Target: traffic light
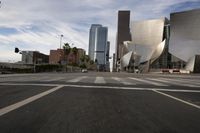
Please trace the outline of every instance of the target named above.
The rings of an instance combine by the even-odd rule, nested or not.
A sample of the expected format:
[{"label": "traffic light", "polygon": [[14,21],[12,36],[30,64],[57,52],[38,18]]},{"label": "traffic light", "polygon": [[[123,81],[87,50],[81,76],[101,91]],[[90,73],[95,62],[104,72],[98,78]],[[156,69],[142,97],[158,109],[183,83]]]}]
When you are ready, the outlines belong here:
[{"label": "traffic light", "polygon": [[19,51],[19,49],[17,48],[15,48],[15,53],[18,53]]}]

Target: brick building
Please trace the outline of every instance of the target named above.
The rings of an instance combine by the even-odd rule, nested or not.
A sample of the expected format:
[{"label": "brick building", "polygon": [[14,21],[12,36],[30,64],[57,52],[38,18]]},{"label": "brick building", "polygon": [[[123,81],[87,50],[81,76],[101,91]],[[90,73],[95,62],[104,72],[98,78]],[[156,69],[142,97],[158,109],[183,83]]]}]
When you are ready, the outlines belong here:
[{"label": "brick building", "polygon": [[65,64],[80,64],[80,58],[85,55],[85,50],[80,48],[78,48],[78,50],[76,54],[75,55],[72,51],[67,55],[66,55],[63,49],[51,50],[50,49],[49,64],[60,64],[58,63]]}]

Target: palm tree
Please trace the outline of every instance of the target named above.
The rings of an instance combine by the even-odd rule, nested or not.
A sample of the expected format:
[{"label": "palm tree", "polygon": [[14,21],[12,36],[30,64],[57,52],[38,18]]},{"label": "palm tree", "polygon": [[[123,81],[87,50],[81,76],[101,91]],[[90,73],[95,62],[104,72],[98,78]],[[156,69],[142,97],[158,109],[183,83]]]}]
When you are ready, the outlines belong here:
[{"label": "palm tree", "polygon": [[75,57],[75,63],[77,63],[77,55],[78,51],[77,47],[73,47],[71,50],[73,53]]},{"label": "palm tree", "polygon": [[65,61],[67,61],[67,58],[71,50],[71,48],[69,44],[70,43],[64,43],[63,50],[64,48],[64,53]]},{"label": "palm tree", "polygon": [[65,43],[63,47],[64,51],[65,49],[66,54],[69,54],[71,49],[70,45],[68,44],[70,43]]},{"label": "palm tree", "polygon": [[85,60],[85,55],[83,55],[80,57],[80,61],[83,63]]},{"label": "palm tree", "polygon": [[89,55],[85,55],[85,59],[87,63],[91,60],[90,59]]}]

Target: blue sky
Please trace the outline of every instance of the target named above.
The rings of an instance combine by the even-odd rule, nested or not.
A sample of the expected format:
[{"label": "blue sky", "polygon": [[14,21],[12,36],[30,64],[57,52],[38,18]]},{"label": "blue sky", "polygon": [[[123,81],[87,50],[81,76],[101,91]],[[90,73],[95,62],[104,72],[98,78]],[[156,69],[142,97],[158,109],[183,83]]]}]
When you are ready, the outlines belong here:
[{"label": "blue sky", "polygon": [[62,33],[64,36],[63,42],[67,42],[76,44],[74,46],[83,48],[87,51],[88,50],[89,30],[91,24],[101,24],[108,27],[108,38],[111,43],[111,48],[110,52],[112,53],[115,51],[115,47],[117,20],[117,14],[118,10],[131,10],[131,20],[141,20],[165,17],[169,17],[170,12],[175,12],[193,9],[200,8],[200,0],[72,0],[5,0],[1,0],[2,4],[0,10],[0,61],[6,61],[13,62],[21,60],[21,55],[14,53],[14,47],[18,47],[22,50],[36,50],[48,54],[50,49],[57,49],[59,46],[59,37]]}]

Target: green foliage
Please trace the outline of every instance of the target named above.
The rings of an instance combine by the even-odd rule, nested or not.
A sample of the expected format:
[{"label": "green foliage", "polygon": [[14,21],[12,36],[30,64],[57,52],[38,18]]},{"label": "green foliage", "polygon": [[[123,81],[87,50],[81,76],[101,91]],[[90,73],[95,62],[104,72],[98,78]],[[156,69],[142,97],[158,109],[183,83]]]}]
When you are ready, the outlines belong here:
[{"label": "green foliage", "polygon": [[71,49],[70,45],[68,44],[70,43],[64,43],[64,44],[63,48],[66,55],[68,55],[70,53]]},{"label": "green foliage", "polygon": [[76,55],[78,52],[78,51],[77,47],[74,47],[71,49],[73,53],[74,54]]},{"label": "green foliage", "polygon": [[92,60],[90,60],[90,65],[93,65],[94,63],[94,61]]},{"label": "green foliage", "polygon": [[83,62],[85,61],[85,56],[83,54],[80,58],[80,61]]},{"label": "green foliage", "polygon": [[60,71],[61,67],[61,65],[53,64],[46,64],[42,65],[37,65],[35,66],[36,72],[47,72],[56,71]]},{"label": "green foliage", "polygon": [[85,59],[87,63],[88,62],[90,61],[90,57],[87,55],[85,55]]},{"label": "green foliage", "polygon": [[87,64],[81,64],[79,67],[83,69],[86,68],[87,68],[86,65]]}]

